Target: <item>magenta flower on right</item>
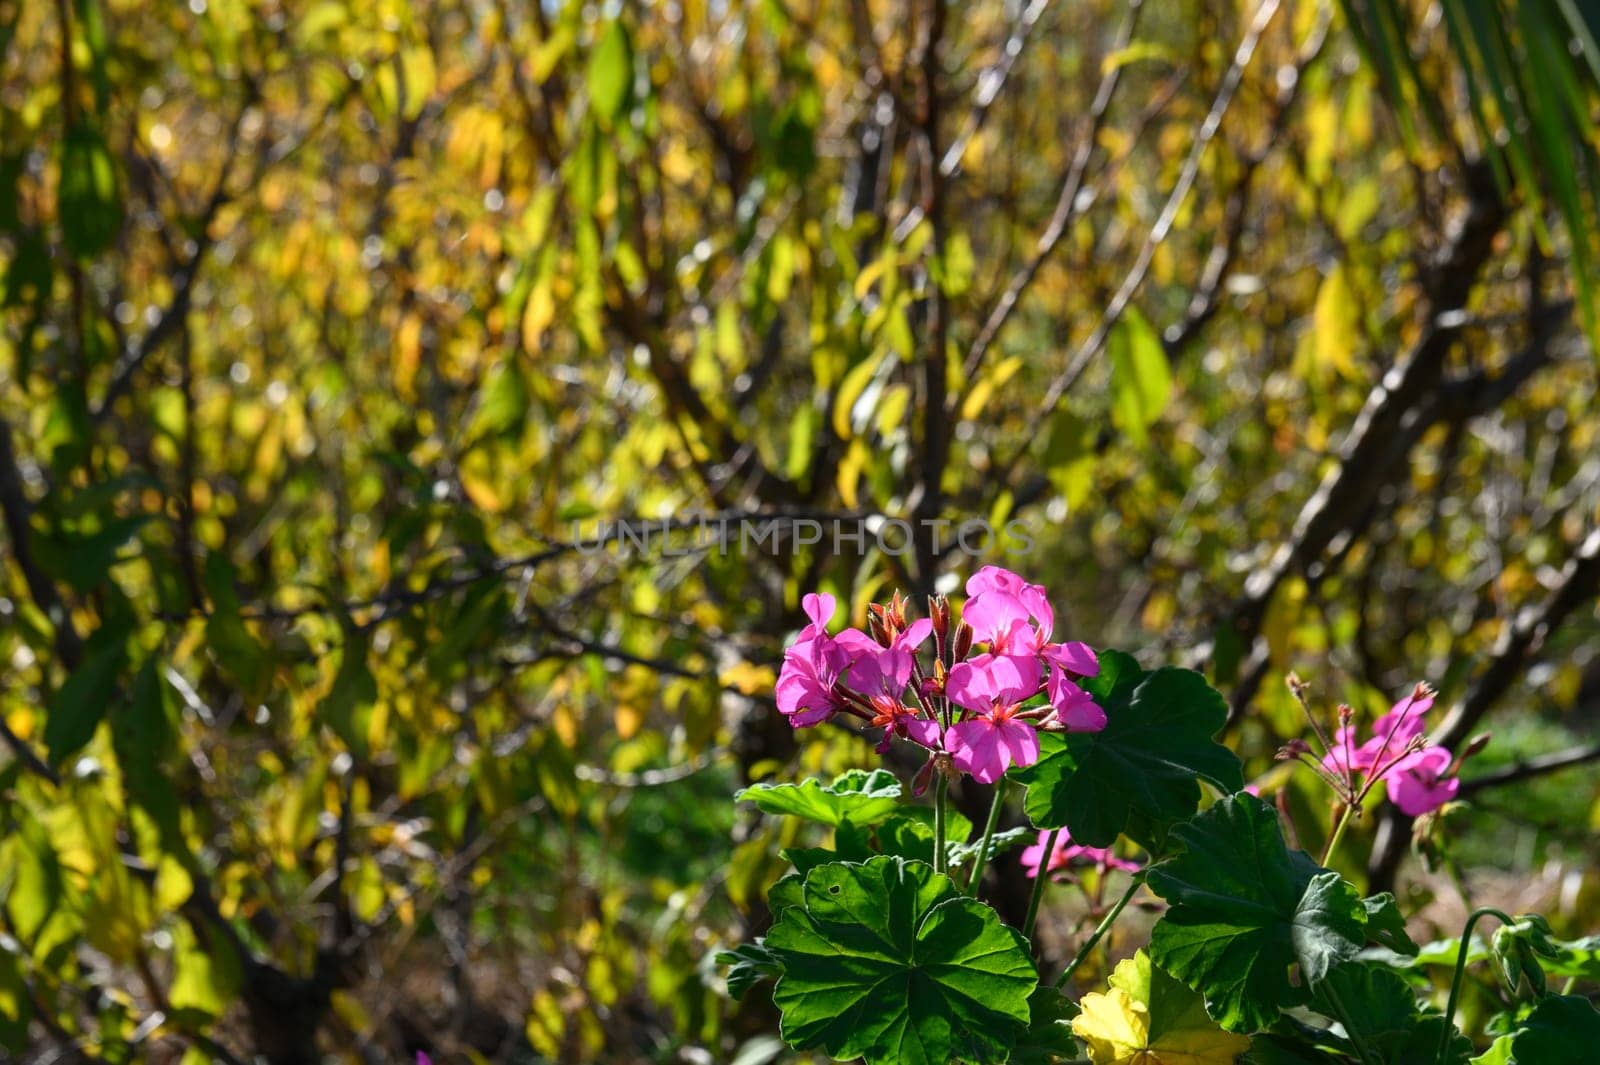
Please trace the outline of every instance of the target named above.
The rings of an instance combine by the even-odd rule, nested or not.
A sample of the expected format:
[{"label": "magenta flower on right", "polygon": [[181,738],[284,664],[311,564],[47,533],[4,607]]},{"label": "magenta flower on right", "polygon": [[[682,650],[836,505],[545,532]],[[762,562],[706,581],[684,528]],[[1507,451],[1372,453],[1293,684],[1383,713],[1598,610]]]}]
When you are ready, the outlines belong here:
[{"label": "magenta flower on right", "polygon": [[[1463,759],[1480,749],[1487,736],[1473,742],[1458,759],[1447,747],[1426,744],[1424,718],[1435,702],[1436,693],[1427,683],[1419,683],[1373,723],[1369,736],[1361,738],[1354,724],[1354,711],[1348,706],[1339,706],[1338,725],[1330,739],[1307,707],[1307,715],[1324,749],[1318,760],[1308,743],[1296,739],[1279,752],[1279,757],[1297,759],[1317,771],[1344,805],[1359,810],[1365,798],[1381,780],[1392,803],[1407,816],[1420,817],[1436,810],[1456,798],[1461,788],[1457,772]],[[1304,707],[1304,686],[1291,678],[1291,688]]]}]

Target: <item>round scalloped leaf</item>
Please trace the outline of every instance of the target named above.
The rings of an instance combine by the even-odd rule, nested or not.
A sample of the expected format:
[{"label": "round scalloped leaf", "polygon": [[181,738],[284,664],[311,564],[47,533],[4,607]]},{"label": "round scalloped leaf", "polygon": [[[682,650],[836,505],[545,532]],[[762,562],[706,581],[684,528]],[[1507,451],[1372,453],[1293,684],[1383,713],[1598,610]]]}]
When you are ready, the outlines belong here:
[{"label": "round scalloped leaf", "polygon": [[[1410,1065],[1414,1062],[1433,1062],[1438,1049],[1444,1019],[1441,1013],[1421,1007],[1410,985],[1394,970],[1377,965],[1351,962],[1336,966],[1314,990],[1311,1004],[1317,1011],[1346,1025],[1346,1036],[1358,1042],[1366,1060],[1375,1065]],[[1472,1044],[1457,1031],[1448,1046],[1444,1065],[1462,1065],[1471,1054]]]},{"label": "round scalloped leaf", "polygon": [[[1306,1002],[1306,985],[1321,980],[1332,966],[1353,956],[1364,943],[1366,914],[1357,892],[1336,874],[1319,868],[1304,852],[1289,850],[1279,828],[1275,810],[1254,796],[1240,794],[1224,799],[1171,832],[1184,851],[1149,871],[1147,884],[1171,906],[1153,931],[1150,948],[1152,960],[1207,997],[1208,1011],[1225,1029],[1248,1033],[1268,1026],[1284,1008]],[[1297,982],[1291,982],[1291,970],[1298,968]]]},{"label": "round scalloped leaf", "polygon": [[764,943],[784,969],[773,996],[782,1014],[781,1033],[796,1049],[818,1048],[843,1061],[860,1057],[869,1064],[890,1063],[1002,1062],[1029,1021],[1029,997],[1037,987],[1037,975],[1025,941],[983,903],[961,896],[952,881],[925,864],[882,855],[863,863],[836,863],[813,869],[805,880],[802,905],[786,908]]},{"label": "round scalloped leaf", "polygon": [[1041,755],[1033,766],[1013,771],[1013,777],[1028,786],[1025,808],[1036,827],[1069,827],[1074,841],[1091,846],[1110,846],[1124,831],[1148,849],[1156,850],[1168,827],[1194,814],[1200,799],[1199,779],[1205,779],[1227,793],[1243,789],[1240,762],[1232,752],[1212,739],[1227,720],[1227,703],[1197,672],[1171,667],[1145,673],[1133,658],[1115,650],[1099,654],[1100,672],[1082,684],[1106,713],[1107,725],[1099,733],[1041,734]]}]

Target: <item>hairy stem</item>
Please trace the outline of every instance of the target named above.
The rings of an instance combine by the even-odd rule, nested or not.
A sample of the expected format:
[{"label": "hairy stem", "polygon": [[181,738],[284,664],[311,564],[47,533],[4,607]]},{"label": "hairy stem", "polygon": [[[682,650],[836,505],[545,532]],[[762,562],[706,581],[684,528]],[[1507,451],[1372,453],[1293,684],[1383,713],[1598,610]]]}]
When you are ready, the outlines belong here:
[{"label": "hairy stem", "polygon": [[1492,916],[1504,924],[1513,924],[1512,919],[1503,912],[1493,907],[1479,907],[1470,914],[1465,923],[1446,1007],[1439,1045],[1436,1054],[1436,1063],[1444,1064],[1449,1045],[1449,1037],[1454,1027],[1454,1016],[1458,1003],[1461,983],[1464,975],[1471,943],[1472,932],[1478,920],[1485,916]]},{"label": "hairy stem", "polygon": [[1143,871],[1134,875],[1127,888],[1112,908],[1106,914],[1090,936],[1079,949],[1067,967],[1058,978],[1054,986],[1059,989],[1064,986],[1112,926],[1144,881]]},{"label": "hairy stem", "polygon": [[1003,807],[1008,785],[1007,777],[1002,776],[996,784],[992,801],[978,851],[966,885],[967,893],[975,895],[979,888],[985,868],[992,839]]},{"label": "hairy stem", "polygon": [[935,832],[933,863],[935,872],[943,874],[946,870],[946,854],[945,850],[946,830],[946,795],[948,783],[942,771],[936,770],[934,789],[934,834]]},{"label": "hairy stem", "polygon": [[1061,830],[1057,828],[1051,830],[1044,841],[1040,860],[1022,931],[1024,936],[1031,938],[1040,904],[1049,875],[1048,870],[1049,862]]},{"label": "hairy stem", "polygon": [[1352,812],[1358,808],[1356,804],[1344,803],[1340,814],[1328,839],[1318,864],[1326,868],[1342,837],[1349,823]]}]

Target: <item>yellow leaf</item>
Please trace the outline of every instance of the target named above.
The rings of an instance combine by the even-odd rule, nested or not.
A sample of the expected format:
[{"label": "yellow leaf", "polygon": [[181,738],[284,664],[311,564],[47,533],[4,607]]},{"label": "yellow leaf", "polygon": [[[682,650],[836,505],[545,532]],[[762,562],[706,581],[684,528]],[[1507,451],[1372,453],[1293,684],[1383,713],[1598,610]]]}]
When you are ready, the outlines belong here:
[{"label": "yellow leaf", "polygon": [[1080,1002],[1082,1012],[1071,1022],[1074,1033],[1085,1042],[1094,1065],[1231,1065],[1250,1046],[1249,1038],[1224,1031],[1207,1016],[1201,997],[1152,964],[1142,951],[1118,964],[1106,993],[1087,993]]},{"label": "yellow leaf", "polygon": [[879,352],[869,356],[850,370],[845,376],[833,398],[834,407],[832,420],[835,432],[841,440],[850,440],[852,436],[852,415],[855,407],[879,368],[883,353]]},{"label": "yellow leaf", "polygon": [[618,738],[624,741],[631,739],[637,734],[644,721],[644,710],[637,705],[624,703],[617,706],[614,713],[614,726]]},{"label": "yellow leaf", "polygon": [[1361,344],[1360,312],[1344,268],[1341,264],[1324,278],[1319,288],[1313,312],[1316,360],[1320,370],[1333,369],[1346,376],[1354,373],[1354,357]]},{"label": "yellow leaf", "polygon": [[759,666],[746,662],[740,662],[723,670],[719,676],[719,681],[723,686],[732,688],[746,695],[755,695],[771,690],[775,682],[775,675],[771,667]]}]

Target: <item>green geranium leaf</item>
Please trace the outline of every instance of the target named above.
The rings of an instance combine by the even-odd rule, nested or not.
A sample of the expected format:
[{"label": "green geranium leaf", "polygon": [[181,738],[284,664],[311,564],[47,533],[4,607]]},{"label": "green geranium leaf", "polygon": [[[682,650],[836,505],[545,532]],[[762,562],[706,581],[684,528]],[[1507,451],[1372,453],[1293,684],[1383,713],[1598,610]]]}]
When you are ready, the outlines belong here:
[{"label": "green geranium leaf", "polygon": [[1028,1028],[1013,1048],[1009,1061],[1013,1065],[1049,1065],[1063,1061],[1079,1060],[1080,1045],[1072,1031],[1071,1020],[1079,1014],[1078,1006],[1057,989],[1044,982],[1029,998],[1030,1020]]},{"label": "green geranium leaf", "polygon": [[[906,806],[898,809],[879,823],[875,830],[876,842],[881,853],[931,863],[933,854],[934,826],[934,811],[928,806]],[[946,810],[946,842],[947,854],[956,847],[963,845],[972,836],[973,824],[957,810],[951,808]]]},{"label": "green geranium leaf", "polygon": [[1419,948],[1407,933],[1404,916],[1400,913],[1395,896],[1388,891],[1361,900],[1366,914],[1366,924],[1369,937],[1395,953],[1409,957],[1417,955]]},{"label": "green geranium leaf", "polygon": [[765,947],[764,940],[758,938],[753,942],[740,945],[732,950],[721,952],[715,958],[716,963],[728,967],[726,982],[730,997],[741,1000],[751,986],[764,979],[775,979],[782,974],[782,968],[776,956]]},{"label": "green geranium leaf", "polygon": [[773,996],[782,1013],[781,1034],[795,1048],[819,1048],[839,1059],[863,1058],[867,1063],[947,1063],[952,1057],[975,1062],[1001,1062],[1030,1020],[1029,997],[1037,987],[1037,975],[1025,941],[984,904],[961,896],[952,881],[925,864],[882,855],[863,863],[837,863],[814,869],[805,880],[802,906],[787,907],[764,941],[784,969]]},{"label": "green geranium leaf", "polygon": [[1113,650],[1100,653],[1100,673],[1082,684],[1106,713],[1107,725],[1100,733],[1041,734],[1041,755],[1035,764],[1012,774],[1028,788],[1024,807],[1035,825],[1045,829],[1070,825],[1073,841],[1092,846],[1109,846],[1124,832],[1154,851],[1171,825],[1194,814],[1200,799],[1200,778],[1229,793],[1243,788],[1238,757],[1211,738],[1226,723],[1227,703],[1197,672],[1170,667],[1146,674],[1130,656]]},{"label": "green geranium leaf", "polygon": [[1474,1065],[1552,1065],[1593,1061],[1595,1047],[1600,1044],[1600,1013],[1585,997],[1569,996],[1547,996],[1540,1000],[1515,1032],[1500,1038],[1482,1055],[1472,1060]]},{"label": "green geranium leaf", "polygon": [[[1037,833],[1028,827],[1018,827],[994,833],[989,841],[988,852],[985,860],[990,861],[997,855],[1008,852],[1035,838]],[[954,867],[963,866],[975,858],[981,849],[984,842],[980,839],[967,844],[960,843],[947,845],[949,866]]]},{"label": "green geranium leaf", "polygon": [[780,916],[784,910],[790,907],[803,905],[803,894],[804,876],[800,874],[789,874],[780,878],[768,892],[767,903],[769,910],[775,919]]},{"label": "green geranium leaf", "polygon": [[1555,941],[1556,957],[1542,961],[1546,974],[1590,980],[1600,980],[1600,934],[1569,941]]},{"label": "green geranium leaf", "polygon": [[743,789],[734,796],[737,801],[752,801],[765,813],[798,817],[835,827],[847,820],[859,827],[880,823],[898,808],[902,788],[892,772],[879,769],[874,771],[853,770],[839,776],[830,784],[824,785],[815,779],[808,779],[799,784],[757,784]]},{"label": "green geranium leaf", "polygon": [[[1333,965],[1351,957],[1364,945],[1366,913],[1355,890],[1334,873],[1320,869],[1304,852],[1288,850],[1272,807],[1251,795],[1240,794],[1224,799],[1171,833],[1184,852],[1149,871],[1148,886],[1172,906],[1152,932],[1151,960],[1206,996],[1209,1012],[1224,1028],[1247,1033],[1269,1025],[1283,1008],[1306,1002],[1306,984],[1321,980]],[[1291,969],[1298,967],[1298,977],[1291,983]]]},{"label": "green geranium leaf", "polygon": [[[1392,970],[1375,965],[1348,963],[1337,966],[1315,990],[1311,1003],[1316,1010],[1346,1026],[1346,1036],[1362,1050],[1357,1059],[1384,1065],[1410,1065],[1415,1062],[1432,1062],[1438,1049],[1444,1018],[1437,1012],[1419,1009],[1416,996],[1403,978]],[[1453,1065],[1465,1063],[1472,1050],[1470,1041],[1458,1032],[1450,1042],[1445,1061]]]}]

